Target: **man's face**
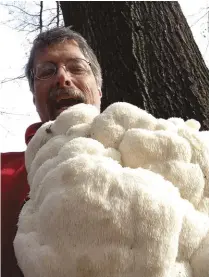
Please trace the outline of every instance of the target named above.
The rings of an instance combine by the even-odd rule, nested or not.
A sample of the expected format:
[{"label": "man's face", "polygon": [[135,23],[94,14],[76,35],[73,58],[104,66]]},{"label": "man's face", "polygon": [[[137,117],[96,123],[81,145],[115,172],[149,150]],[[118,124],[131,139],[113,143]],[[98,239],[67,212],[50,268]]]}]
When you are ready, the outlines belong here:
[{"label": "man's face", "polygon": [[100,109],[101,99],[101,92],[96,82],[94,75],[88,62],[75,41],[71,40],[53,45],[45,48],[37,52],[34,61],[34,69],[38,76],[42,77],[48,71],[52,70],[54,65],[57,70],[54,75],[49,78],[42,80],[34,78],[34,90],[33,94],[34,103],[38,112],[42,122],[46,122],[50,120],[54,120],[62,111],[69,107],[82,102],[88,104],[94,105]]}]

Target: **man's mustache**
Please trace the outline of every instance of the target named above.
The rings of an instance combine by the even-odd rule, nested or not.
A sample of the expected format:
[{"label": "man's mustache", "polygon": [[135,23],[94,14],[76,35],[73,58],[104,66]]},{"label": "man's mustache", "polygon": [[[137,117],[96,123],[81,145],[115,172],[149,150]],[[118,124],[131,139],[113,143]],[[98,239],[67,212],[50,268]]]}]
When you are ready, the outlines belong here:
[{"label": "man's mustache", "polygon": [[47,108],[49,120],[55,120],[55,114],[57,98],[59,96],[66,95],[70,98],[76,99],[78,102],[87,104],[87,99],[85,95],[81,90],[72,88],[52,88],[49,92],[49,94],[47,104]]},{"label": "man's mustache", "polygon": [[83,103],[87,103],[87,100],[84,93],[80,90],[76,88],[77,89],[71,88],[54,88],[50,90],[49,95],[49,102],[56,102],[57,97],[64,95],[66,96],[66,95],[70,97],[68,98],[73,98],[78,100]]}]

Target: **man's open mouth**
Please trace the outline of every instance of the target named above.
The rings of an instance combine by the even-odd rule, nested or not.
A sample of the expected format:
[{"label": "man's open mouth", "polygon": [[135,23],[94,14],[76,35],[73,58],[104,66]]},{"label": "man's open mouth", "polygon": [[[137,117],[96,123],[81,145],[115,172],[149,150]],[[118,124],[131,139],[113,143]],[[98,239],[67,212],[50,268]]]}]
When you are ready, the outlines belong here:
[{"label": "man's open mouth", "polygon": [[66,98],[68,97],[62,98],[60,97],[56,99],[55,108],[55,112],[57,117],[61,112],[62,112],[68,108],[77,104],[82,103],[84,102],[81,99],[77,98]]}]

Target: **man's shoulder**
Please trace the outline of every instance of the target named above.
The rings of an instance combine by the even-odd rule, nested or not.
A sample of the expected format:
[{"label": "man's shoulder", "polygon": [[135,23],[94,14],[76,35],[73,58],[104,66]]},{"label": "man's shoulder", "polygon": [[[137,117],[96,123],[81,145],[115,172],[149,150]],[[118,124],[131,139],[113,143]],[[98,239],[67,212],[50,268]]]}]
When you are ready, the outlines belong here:
[{"label": "man's shoulder", "polygon": [[[22,152],[11,152],[1,153],[1,168],[2,186],[6,187],[7,189],[11,186],[13,186],[19,184],[25,184],[28,188],[27,181],[27,174],[25,166],[25,151],[20,151]],[[43,123],[39,122],[31,125],[27,128],[25,135],[25,141],[27,145],[31,139],[35,134],[38,129],[40,128]]]},{"label": "man's shoulder", "polygon": [[25,158],[24,152],[10,152],[6,153],[2,153],[1,156],[1,171],[2,187],[6,186],[8,188],[17,182],[23,179],[26,179]]},{"label": "man's shoulder", "polygon": [[24,163],[25,158],[24,155],[25,157],[25,152],[23,151],[21,152],[11,152],[1,153],[1,169],[3,170],[13,165],[20,166]]},{"label": "man's shoulder", "polygon": [[1,156],[4,161],[8,161],[11,157],[18,158],[19,158],[24,156],[25,151],[20,151],[22,152],[7,152],[1,153]]},{"label": "man's shoulder", "polygon": [[[18,167],[18,164],[21,165],[24,163],[25,163],[25,151],[20,151],[22,152],[9,152],[1,153],[1,169],[6,168],[11,165],[17,165]],[[27,145],[31,139],[35,134],[38,129],[40,128],[43,123],[42,122],[38,122],[31,125],[27,128],[25,135],[25,141]]]}]

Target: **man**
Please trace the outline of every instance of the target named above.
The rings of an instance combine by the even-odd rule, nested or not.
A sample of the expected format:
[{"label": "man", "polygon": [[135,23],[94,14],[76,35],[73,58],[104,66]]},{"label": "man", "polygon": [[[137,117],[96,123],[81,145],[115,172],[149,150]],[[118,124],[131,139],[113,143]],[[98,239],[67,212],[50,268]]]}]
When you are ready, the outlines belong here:
[{"label": "man", "polygon": [[[64,110],[69,107],[81,102],[94,105],[100,110],[102,78],[100,66],[95,55],[83,37],[69,28],[55,28],[40,34],[34,41],[26,69],[26,75],[28,79],[30,88],[33,94],[33,101],[42,122],[33,124],[27,129],[25,137],[26,143],[28,143],[42,123],[53,120]],[[13,248],[13,242],[17,228],[18,216],[23,205],[26,200],[29,189],[24,160],[24,152],[17,153],[6,153],[2,154],[2,277],[12,277],[23,276],[18,267]]]}]

